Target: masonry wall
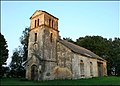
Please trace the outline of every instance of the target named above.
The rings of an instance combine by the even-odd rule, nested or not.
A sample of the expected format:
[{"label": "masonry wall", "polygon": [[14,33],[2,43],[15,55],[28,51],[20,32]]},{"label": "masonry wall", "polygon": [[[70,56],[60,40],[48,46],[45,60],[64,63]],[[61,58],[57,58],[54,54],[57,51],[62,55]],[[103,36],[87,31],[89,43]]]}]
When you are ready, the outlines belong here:
[{"label": "masonry wall", "polygon": [[64,45],[59,42],[57,42],[57,54],[58,66],[63,67],[67,67],[72,73],[72,61],[73,55],[71,51],[72,50],[70,50],[64,46]]},{"label": "masonry wall", "polygon": [[[57,53],[58,65],[61,67],[67,67],[70,71],[71,69],[72,74],[72,78],[75,79],[84,78],[97,77],[98,75],[98,74],[97,59],[94,59],[89,57],[83,56],[79,54],[73,52],[68,48],[59,42],[57,44]],[[82,60],[84,64],[84,76],[81,76],[80,69],[80,61]],[[93,74],[92,76],[90,73],[90,62],[92,62],[92,67],[93,69],[92,68]]]},{"label": "masonry wall", "polygon": [[[73,73],[73,78],[75,79],[84,78],[97,77],[98,76],[97,65],[97,60],[95,59],[90,58],[83,56],[79,54],[73,53],[74,54],[74,58],[72,59],[72,63],[73,67],[72,65]],[[80,61],[82,60],[84,64],[84,76],[81,76],[80,67]],[[93,69],[92,68],[93,74],[91,77],[90,70],[90,62],[92,62],[92,67]]]}]

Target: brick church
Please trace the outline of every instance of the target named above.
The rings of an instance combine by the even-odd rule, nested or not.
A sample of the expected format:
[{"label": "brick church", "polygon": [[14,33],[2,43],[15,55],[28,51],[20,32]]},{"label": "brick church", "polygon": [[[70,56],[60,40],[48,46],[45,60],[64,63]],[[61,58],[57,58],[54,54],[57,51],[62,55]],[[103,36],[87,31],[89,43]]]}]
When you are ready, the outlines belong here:
[{"label": "brick church", "polygon": [[30,26],[29,37],[28,52],[28,56],[26,64],[26,77],[27,79],[38,80],[43,80],[62,79],[67,79],[65,78],[73,79],[88,78],[102,76],[106,76],[107,74],[106,64],[106,60],[105,60],[89,50],[86,49],[82,47],[76,45],[65,40],[62,40],[59,35],[58,24],[58,18],[52,15],[45,11],[39,10],[37,10],[30,18]]}]

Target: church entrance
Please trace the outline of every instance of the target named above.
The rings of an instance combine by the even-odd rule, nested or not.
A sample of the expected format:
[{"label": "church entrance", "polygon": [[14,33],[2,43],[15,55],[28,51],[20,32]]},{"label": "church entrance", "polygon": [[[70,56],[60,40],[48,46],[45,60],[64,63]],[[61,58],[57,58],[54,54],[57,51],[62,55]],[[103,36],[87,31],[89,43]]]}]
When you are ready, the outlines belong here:
[{"label": "church entrance", "polygon": [[98,64],[98,76],[103,76],[103,63],[99,62],[97,62]]},{"label": "church entrance", "polygon": [[37,66],[36,65],[32,65],[31,68],[31,80],[37,80],[38,73],[37,68]]}]

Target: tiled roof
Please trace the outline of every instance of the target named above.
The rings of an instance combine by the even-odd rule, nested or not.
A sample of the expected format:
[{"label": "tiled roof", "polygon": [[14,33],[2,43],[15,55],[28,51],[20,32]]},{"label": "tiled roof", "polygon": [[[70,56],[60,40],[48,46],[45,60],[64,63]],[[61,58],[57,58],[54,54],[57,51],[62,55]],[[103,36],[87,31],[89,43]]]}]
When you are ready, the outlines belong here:
[{"label": "tiled roof", "polygon": [[100,60],[105,60],[94,53],[89,50],[74,44],[65,40],[60,40],[62,39],[58,40],[59,42],[68,48],[73,52],[86,56],[92,58],[96,58]]}]

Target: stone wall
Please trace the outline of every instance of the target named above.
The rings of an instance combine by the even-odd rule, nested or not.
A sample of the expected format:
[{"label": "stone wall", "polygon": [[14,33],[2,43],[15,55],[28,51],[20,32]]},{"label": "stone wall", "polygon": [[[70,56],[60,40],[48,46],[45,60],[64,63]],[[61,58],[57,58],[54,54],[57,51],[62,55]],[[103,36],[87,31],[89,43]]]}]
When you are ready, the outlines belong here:
[{"label": "stone wall", "polygon": [[70,70],[72,71],[72,61],[73,55],[71,51],[72,50],[70,50],[63,45],[59,42],[57,42],[57,54],[58,66],[62,67],[66,67]]},{"label": "stone wall", "polygon": [[[57,52],[58,66],[63,67],[67,67],[70,71],[71,69],[72,74],[72,78],[75,79],[84,78],[97,77],[98,75],[98,60],[94,58],[84,56],[73,52],[68,48],[59,42],[57,44]],[[84,75],[81,75],[80,64],[81,59],[83,61],[84,65]],[[106,62],[104,61],[99,60],[103,63],[103,69],[104,67],[103,72],[103,76],[106,75]],[[92,66],[90,70],[90,65]],[[92,72],[90,71],[91,69],[92,71]]]},{"label": "stone wall", "polygon": [[[97,59],[93,59],[88,57],[83,56],[79,54],[73,53],[74,54],[74,58],[72,59],[72,63],[73,67],[72,65],[73,73],[73,78],[77,79],[80,78],[85,78],[83,77],[88,78],[93,77],[97,77],[98,76],[97,72],[98,74],[97,69]],[[81,76],[80,67],[80,61],[82,60],[84,64],[84,76]],[[93,75],[90,74],[90,62],[92,62],[92,66],[93,70],[92,68]]]}]

